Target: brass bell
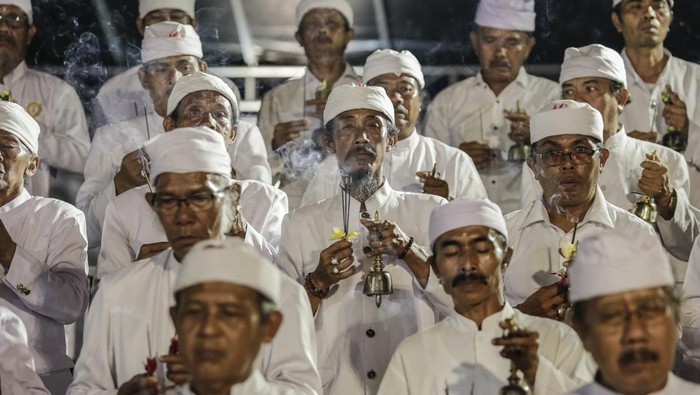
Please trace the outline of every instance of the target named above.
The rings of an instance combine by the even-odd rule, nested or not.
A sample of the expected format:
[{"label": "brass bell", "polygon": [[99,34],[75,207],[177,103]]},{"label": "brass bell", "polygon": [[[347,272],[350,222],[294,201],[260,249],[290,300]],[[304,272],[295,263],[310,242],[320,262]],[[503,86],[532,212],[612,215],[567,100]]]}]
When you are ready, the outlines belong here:
[{"label": "brass bell", "polygon": [[[363,288],[363,293],[368,296],[375,296],[375,302],[378,309],[381,305],[382,295],[388,295],[393,293],[393,284],[391,274],[385,271],[381,255],[377,255],[374,259],[370,272],[366,275]],[[379,220],[379,212],[375,210],[375,220]]]},{"label": "brass bell", "polygon": [[526,161],[531,152],[531,146],[520,142],[522,143],[517,143],[511,146],[508,151],[508,160],[510,163],[521,164]]},{"label": "brass bell", "polygon": [[642,195],[641,199],[636,200],[634,207],[629,211],[638,217],[651,224],[655,224],[656,220],[657,213],[656,206],[652,198],[647,195]]},{"label": "brass bell", "polygon": [[[518,370],[513,361],[511,361],[510,370],[510,374],[508,378],[508,384],[503,387],[499,390],[499,395],[532,395],[529,386],[525,383],[521,383],[520,379],[517,374]],[[508,337],[513,331],[517,331],[519,329],[514,317],[505,320],[508,325],[508,329],[504,329],[503,338]]]},{"label": "brass bell", "polygon": [[668,131],[662,138],[662,145],[672,149],[678,152],[682,152],[686,149],[687,145],[687,141],[684,135],[673,128],[669,126]]}]

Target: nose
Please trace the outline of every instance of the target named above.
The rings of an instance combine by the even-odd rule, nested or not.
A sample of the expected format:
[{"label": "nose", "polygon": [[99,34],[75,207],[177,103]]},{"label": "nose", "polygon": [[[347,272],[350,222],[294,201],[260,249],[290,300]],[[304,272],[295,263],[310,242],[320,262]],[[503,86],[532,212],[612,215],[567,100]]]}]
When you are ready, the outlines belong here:
[{"label": "nose", "polygon": [[183,201],[179,201],[178,206],[175,212],[174,218],[176,224],[181,225],[192,224],[194,216],[192,211],[189,205],[189,202]]},{"label": "nose", "polygon": [[656,17],[656,11],[650,2],[645,9],[644,15],[643,15],[645,19],[652,19]]},{"label": "nose", "polygon": [[388,92],[390,98],[395,108],[399,105],[402,105],[404,102],[403,96],[398,91],[394,90],[390,91],[392,92]]},{"label": "nose", "polygon": [[630,313],[624,327],[623,342],[629,344],[639,343],[645,341],[647,337],[647,329],[646,325],[636,310]]},{"label": "nose", "polygon": [[201,117],[200,124],[197,126],[205,126],[217,131],[219,131],[219,125],[216,121],[213,115],[209,112],[207,112]]}]

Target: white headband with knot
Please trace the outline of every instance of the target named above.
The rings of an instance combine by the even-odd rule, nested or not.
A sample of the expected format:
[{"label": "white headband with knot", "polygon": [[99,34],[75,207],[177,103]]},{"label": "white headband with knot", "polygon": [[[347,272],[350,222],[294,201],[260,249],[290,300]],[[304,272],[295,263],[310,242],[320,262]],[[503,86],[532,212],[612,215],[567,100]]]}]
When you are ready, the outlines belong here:
[{"label": "white headband with knot", "polygon": [[201,59],[203,55],[202,46],[200,38],[192,26],[170,21],[158,23],[145,27],[141,53],[143,64],[154,60],[174,56],[190,55]]},{"label": "white headband with knot", "polygon": [[0,129],[7,132],[16,137],[34,154],[38,154],[39,144],[40,125],[27,113],[23,107],[16,103],[4,101],[0,101]]},{"label": "white headband with knot", "polygon": [[176,9],[184,12],[193,19],[195,18],[195,0],[139,0],[139,18],[144,18],[149,13],[161,9]]},{"label": "white headband with knot", "polygon": [[530,118],[531,142],[534,143],[548,137],[571,134],[588,136],[596,139],[600,142],[603,142],[603,120],[601,114],[595,109],[587,103],[582,103],[571,100],[556,100],[547,104],[537,113]]},{"label": "white headband with knot", "polygon": [[324,125],[331,121],[338,115],[346,111],[352,110],[363,109],[374,110],[382,113],[390,120],[391,124],[395,124],[394,109],[393,105],[383,88],[371,86],[351,84],[347,84],[333,88],[328,98],[324,112],[323,121]]},{"label": "white headband with knot", "polygon": [[394,74],[398,76],[405,74],[410,76],[416,79],[420,88],[423,89],[425,85],[421,65],[417,59],[410,51],[404,50],[400,52],[389,49],[378,49],[367,58],[364,67],[363,82],[368,83],[371,79],[384,74]]},{"label": "white headband with knot", "polygon": [[599,44],[592,44],[581,48],[570,47],[566,49],[559,79],[560,85],[575,78],[598,77],[605,78],[623,84],[626,88],[627,84],[626,71],[623,59],[618,52]]}]

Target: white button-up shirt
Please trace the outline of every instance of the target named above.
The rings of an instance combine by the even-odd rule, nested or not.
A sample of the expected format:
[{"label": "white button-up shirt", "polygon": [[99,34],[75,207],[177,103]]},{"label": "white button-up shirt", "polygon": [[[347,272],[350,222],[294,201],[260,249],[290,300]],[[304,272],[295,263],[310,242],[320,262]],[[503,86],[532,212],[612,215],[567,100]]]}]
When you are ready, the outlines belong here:
[{"label": "white button-up shirt", "polygon": [[[134,376],[145,372],[144,363],[149,356],[158,357],[168,352],[171,339],[175,334],[175,329],[169,315],[169,309],[174,303],[172,292],[181,264],[173,257],[173,250],[169,249],[157,255],[104,277],[87,314],[83,347],[74,372],[75,378],[66,394],[116,394],[119,387]],[[262,347],[255,367],[261,370],[266,379],[274,383],[276,387],[293,389],[295,394],[320,394],[320,383],[316,362],[316,349],[310,305],[304,289],[283,275],[281,294],[285,295],[278,309],[285,317],[274,340]]]},{"label": "white button-up shirt", "polygon": [[480,73],[445,89],[437,95],[427,109],[424,132],[426,136],[431,137],[455,147],[459,147],[461,143],[474,141],[487,144],[497,154],[480,173],[489,198],[500,206],[503,212],[507,213],[520,208],[520,193],[521,165],[508,162],[508,150],[515,143],[507,137],[510,130],[510,122],[504,118],[504,110],[514,111],[518,106],[531,115],[537,112],[547,103],[560,97],[560,87],[555,82],[528,74],[522,67],[515,79],[497,97],[484,81]]},{"label": "white button-up shirt", "polygon": [[[309,180],[302,177],[291,179],[285,176],[284,161],[279,154],[273,151],[271,145],[274,134],[274,128],[276,124],[307,118],[312,121],[308,131],[302,133],[300,140],[310,140],[313,131],[321,126],[321,118],[309,117],[309,113],[315,111],[315,107],[307,108],[304,101],[315,99],[316,90],[321,86],[322,82],[306,68],[303,76],[291,79],[267,92],[262,99],[261,107],[258,117],[258,124],[268,151],[268,158],[272,172],[273,180],[282,180],[281,188],[287,193],[291,209],[298,208]],[[346,64],[344,72],[333,86],[338,86],[351,83],[358,83],[362,80],[355,72],[350,64]],[[299,170],[309,170],[320,162],[320,158],[311,157],[303,163],[297,162],[293,165]]]},{"label": "white button-up shirt", "polygon": [[6,75],[0,84],[0,91],[10,91],[14,101],[23,106],[28,113],[39,123],[41,130],[39,137],[39,154],[41,158],[41,165],[37,173],[28,180],[27,188],[32,196],[48,196],[51,181],[50,168],[64,170],[75,173],[82,172],[90,145],[87,123],[81,101],[74,89],[66,82],[52,75],[29,69],[23,60],[13,71]]},{"label": "white button-up shirt", "polygon": [[[422,288],[405,262],[395,257],[383,256],[386,271],[390,273],[393,281],[393,294],[383,296],[381,307],[377,308],[374,298],[362,294],[363,277],[370,269],[373,259],[366,258],[362,251],[367,239],[367,230],[360,222],[360,202],[350,198],[349,231],[360,231],[361,236],[353,242],[354,256],[358,270],[354,275],[332,287],[328,297],[322,301],[315,318],[318,345],[321,377],[325,394],[342,395],[375,394],[390,358],[401,340],[435,323],[439,313],[448,314],[453,307],[452,301],[439,284],[434,274],[430,275],[426,289]],[[328,238],[333,235],[333,227],[343,228],[341,194],[321,202],[300,208],[288,214],[284,222],[277,264],[297,282],[304,283],[305,276],[316,269],[321,251],[335,242]],[[429,244],[427,230],[432,209],[445,203],[444,199],[431,195],[396,192],[386,182],[365,202],[367,211],[372,214],[378,209],[381,219],[394,221],[406,235],[414,237],[414,250]]]},{"label": "white button-up shirt", "polygon": [[[700,393],[700,385],[686,381],[670,373],[669,373],[667,383],[663,389],[650,395],[675,395],[696,394]],[[594,381],[574,391],[570,392],[570,395],[622,395],[622,394],[614,391]]]},{"label": "white button-up shirt", "polygon": [[[135,261],[143,244],[167,242],[167,238],[157,215],[146,201],[145,195],[149,190],[146,185],[130,190],[118,196],[109,203],[106,212],[101,249],[97,265],[97,277],[101,278],[106,274],[130,264]],[[248,223],[245,242],[251,245],[272,261],[276,255],[281,233],[282,221],[288,211],[286,194],[278,189],[257,181],[235,181],[241,186],[240,203],[242,216]]]},{"label": "white button-up shirt", "polygon": [[[558,251],[564,244],[572,242],[573,229],[567,233],[552,224],[541,197],[521,210],[506,215],[509,245],[514,251],[504,277],[506,299],[514,306],[519,305],[540,288],[551,285],[560,280],[557,273],[564,268],[563,264],[566,260]],[[593,202],[583,219],[578,225],[576,236],[578,241],[590,236],[610,232],[621,233],[631,240],[636,239],[641,231],[656,235],[654,229],[647,223],[630,213],[606,201],[598,186]]]},{"label": "white button-up shirt", "polygon": [[621,114],[621,121],[628,131],[638,130],[643,132],[654,131],[659,132],[659,142],[667,131],[667,126],[663,114],[665,105],[661,99],[661,92],[665,91],[668,84],[685,103],[689,121],[688,142],[684,155],[687,160],[696,165],[691,167],[690,180],[693,191],[690,202],[694,207],[700,207],[700,169],[696,167],[700,165],[700,106],[697,101],[700,94],[700,66],[696,64],[675,57],[667,50],[663,50],[669,59],[655,84],[648,84],[637,74],[624,48],[621,52],[627,73],[628,90],[632,99]]},{"label": "white button-up shirt", "polygon": [[[448,183],[451,197],[457,198],[474,197],[487,197],[485,188],[471,158],[464,152],[434,139],[422,136],[414,130],[408,138],[399,141],[385,156],[383,164],[383,173],[390,184],[399,191],[423,193],[423,186],[415,172],[424,171],[430,172],[435,164],[440,177]],[[331,155],[321,163],[314,177],[309,184],[302,200],[302,206],[334,196],[339,192],[340,177],[336,155]]]},{"label": "white button-up shirt", "polygon": [[82,315],[88,304],[87,267],[87,245],[84,216],[79,210],[67,203],[54,199],[32,196],[24,189],[20,195],[0,208],[0,220],[17,246],[9,271],[1,275],[0,298],[4,299],[9,307],[21,318],[26,327],[37,373],[44,375],[69,369],[73,366],[73,362],[66,354],[66,347],[64,325],[72,324]]},{"label": "white button-up shirt", "polygon": [[[230,391],[230,395],[292,395],[296,394],[292,389],[286,388],[279,388],[268,382],[265,379],[258,370],[253,370],[248,378],[243,382],[233,386]],[[190,383],[176,390],[172,395],[207,395],[205,394],[196,394],[190,387]]]},{"label": "white button-up shirt", "polygon": [[379,395],[392,395],[497,394],[501,387],[505,386],[510,373],[510,360],[499,355],[502,347],[493,345],[491,341],[504,335],[498,323],[514,316],[519,327],[539,333],[538,364],[533,394],[562,395],[593,379],[586,362],[587,355],[576,333],[568,326],[553,320],[523,314],[506,303],[501,311],[484,319],[480,330],[475,322],[453,311],[450,316],[434,326],[416,334],[403,341],[392,358],[379,390]]},{"label": "white button-up shirt", "polygon": [[[684,281],[688,257],[695,238],[700,230],[700,222],[696,215],[697,210],[691,207],[689,199],[690,190],[689,169],[683,156],[674,150],[652,143],[629,137],[623,128],[611,137],[604,143],[610,154],[603,171],[599,178],[598,183],[607,201],[623,209],[631,209],[640,197],[641,192],[638,185],[643,169],[640,164],[646,160],[646,155],[655,151],[661,160],[668,168],[669,183],[676,191],[677,201],[674,216],[668,221],[657,215],[657,226],[662,241],[667,250],[679,259],[671,259],[676,281],[680,283]],[[524,207],[542,195],[542,189],[529,166],[523,166],[523,199],[522,203]]]},{"label": "white button-up shirt", "polygon": [[35,367],[31,352],[27,344],[28,340],[26,329],[20,318],[0,299],[0,393],[9,394],[49,395],[49,393],[35,371]]},{"label": "white button-up shirt", "polygon": [[679,349],[683,356],[683,364],[677,364],[684,369],[690,369],[690,375],[694,381],[700,380],[700,238],[696,238],[688,263],[686,275],[681,294],[682,296],[682,313],[681,317],[682,337],[679,343]]},{"label": "white button-up shirt", "polygon": [[[78,192],[75,205],[86,213],[90,246],[99,246],[107,205],[115,196],[114,178],[119,171],[124,156],[142,147],[148,139],[164,133],[163,118],[155,112],[129,120],[101,127],[96,131],[84,171],[85,180]],[[239,179],[259,179],[259,181],[270,183],[271,177],[265,150],[257,127],[251,123],[240,121],[237,135],[232,144],[226,147]]]}]

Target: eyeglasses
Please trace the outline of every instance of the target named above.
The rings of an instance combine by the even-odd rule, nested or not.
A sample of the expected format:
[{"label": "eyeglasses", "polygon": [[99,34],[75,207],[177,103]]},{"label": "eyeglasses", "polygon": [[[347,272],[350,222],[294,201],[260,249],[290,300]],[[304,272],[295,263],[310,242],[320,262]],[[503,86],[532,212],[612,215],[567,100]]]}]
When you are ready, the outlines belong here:
[{"label": "eyeglasses", "polygon": [[617,331],[624,327],[635,316],[639,319],[640,323],[646,326],[658,322],[670,312],[670,308],[667,301],[662,298],[655,299],[642,302],[633,312],[623,306],[616,306],[612,308],[600,308],[596,313],[595,320],[599,326],[605,328],[610,331]]},{"label": "eyeglasses", "polygon": [[28,20],[26,15],[11,13],[13,14],[8,14],[4,15],[0,14],[0,24],[6,22],[10,28],[20,28],[26,26]]},{"label": "eyeglasses", "polygon": [[552,150],[544,152],[533,152],[532,156],[541,158],[548,166],[559,166],[564,160],[568,156],[575,165],[583,165],[591,163],[592,159],[592,156],[599,152],[598,148],[594,149],[590,149],[582,147],[578,147],[571,151],[566,151],[568,152]]},{"label": "eyeglasses", "polygon": [[171,196],[161,196],[156,193],[152,198],[151,203],[155,210],[164,215],[172,215],[176,213],[180,206],[182,204],[194,212],[199,212],[207,210],[212,207],[214,201],[223,196],[229,185],[223,188],[212,192],[200,192],[180,198]]}]

